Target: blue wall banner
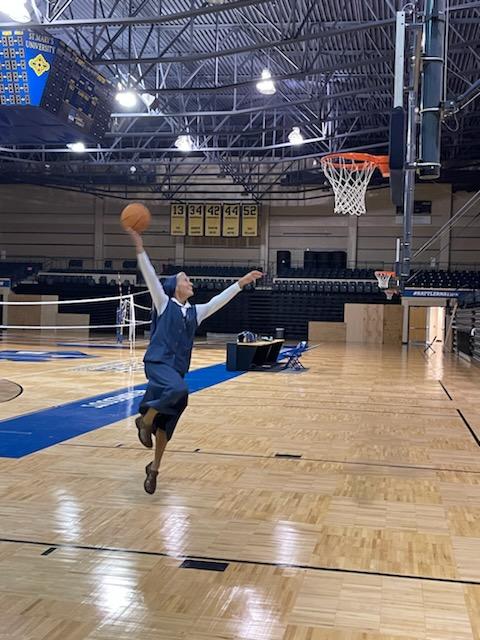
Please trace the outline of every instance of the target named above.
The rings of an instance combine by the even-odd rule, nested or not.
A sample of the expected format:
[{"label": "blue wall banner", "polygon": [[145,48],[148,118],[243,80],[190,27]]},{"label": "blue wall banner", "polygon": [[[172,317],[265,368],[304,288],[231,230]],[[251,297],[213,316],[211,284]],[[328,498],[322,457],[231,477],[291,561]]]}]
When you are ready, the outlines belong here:
[{"label": "blue wall banner", "polygon": [[405,289],[404,293],[402,295],[405,297],[413,297],[436,298],[457,298],[469,292],[465,291],[443,290],[409,289]]}]

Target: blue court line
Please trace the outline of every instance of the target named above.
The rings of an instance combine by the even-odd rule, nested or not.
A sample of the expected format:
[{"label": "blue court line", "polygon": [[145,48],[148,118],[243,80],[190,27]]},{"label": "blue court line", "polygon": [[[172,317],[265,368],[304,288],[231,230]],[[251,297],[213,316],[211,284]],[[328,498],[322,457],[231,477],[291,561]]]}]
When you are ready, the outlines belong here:
[{"label": "blue court line", "polygon": [[[137,413],[141,398],[146,388],[146,384],[141,384],[82,399],[77,401],[48,408],[0,421],[0,457],[19,458],[107,425],[127,418]],[[190,371],[185,377],[191,394],[236,377],[244,373],[227,371],[225,364],[218,364]]]},{"label": "blue court line", "polygon": [[46,362],[70,359],[79,359],[94,358],[95,356],[78,351],[65,351],[13,350],[0,350],[0,360],[5,360],[17,362]]},{"label": "blue court line", "polygon": [[93,348],[104,349],[128,349],[131,347],[127,341],[125,344],[113,344],[91,343],[73,343],[57,342],[56,344],[59,346],[77,347],[95,349]]}]

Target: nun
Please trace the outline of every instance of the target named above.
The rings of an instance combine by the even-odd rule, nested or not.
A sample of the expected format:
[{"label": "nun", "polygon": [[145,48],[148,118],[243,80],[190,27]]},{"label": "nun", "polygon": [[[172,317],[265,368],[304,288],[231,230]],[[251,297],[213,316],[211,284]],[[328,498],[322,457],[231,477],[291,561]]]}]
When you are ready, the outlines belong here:
[{"label": "nun", "polygon": [[141,236],[130,227],[127,231],[131,237],[136,249],[138,264],[152,298],[152,319],[150,339],[144,358],[145,372],[148,383],[146,391],[140,405],[140,415],[135,421],[140,442],[147,448],[153,448],[152,434],[155,438],[154,459],[146,466],[144,488],[147,493],[152,494],[156,491],[158,471],[167,444],[173,435],[177,424],[188,403],[188,389],[184,378],[189,369],[195,333],[200,323],[223,307],[247,285],[262,277],[262,272],[252,271],[205,304],[191,305],[189,300],[193,295],[193,285],[184,271],[168,277],[161,283],[144,249]]}]

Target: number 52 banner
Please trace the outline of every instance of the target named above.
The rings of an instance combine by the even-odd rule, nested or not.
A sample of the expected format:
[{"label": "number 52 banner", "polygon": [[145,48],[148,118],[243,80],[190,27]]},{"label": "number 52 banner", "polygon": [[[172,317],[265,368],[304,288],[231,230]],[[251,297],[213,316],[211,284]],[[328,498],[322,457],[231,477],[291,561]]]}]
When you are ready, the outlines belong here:
[{"label": "number 52 banner", "polygon": [[247,237],[258,236],[258,218],[259,208],[257,204],[243,204],[242,207],[242,236]]}]

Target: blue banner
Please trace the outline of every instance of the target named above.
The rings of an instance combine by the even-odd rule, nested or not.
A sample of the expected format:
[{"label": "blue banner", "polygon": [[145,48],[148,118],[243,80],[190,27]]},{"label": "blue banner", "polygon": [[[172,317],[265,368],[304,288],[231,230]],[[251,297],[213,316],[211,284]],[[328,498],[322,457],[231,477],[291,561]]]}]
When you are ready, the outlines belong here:
[{"label": "blue banner", "polygon": [[412,297],[435,298],[457,298],[469,292],[465,291],[450,290],[414,289],[405,289],[402,297]]}]

